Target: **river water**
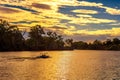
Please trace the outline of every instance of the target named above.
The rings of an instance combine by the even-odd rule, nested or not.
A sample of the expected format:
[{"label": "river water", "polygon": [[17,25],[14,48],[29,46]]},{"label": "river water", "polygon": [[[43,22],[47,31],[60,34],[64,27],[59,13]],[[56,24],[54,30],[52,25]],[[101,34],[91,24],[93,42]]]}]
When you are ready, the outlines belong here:
[{"label": "river water", "polygon": [[0,52],[0,80],[120,80],[120,51],[103,51],[85,50],[75,50],[73,51],[49,51],[47,52],[48,54],[51,58],[43,59],[31,59],[33,58],[40,55],[40,53],[44,53],[39,51],[35,52]]}]

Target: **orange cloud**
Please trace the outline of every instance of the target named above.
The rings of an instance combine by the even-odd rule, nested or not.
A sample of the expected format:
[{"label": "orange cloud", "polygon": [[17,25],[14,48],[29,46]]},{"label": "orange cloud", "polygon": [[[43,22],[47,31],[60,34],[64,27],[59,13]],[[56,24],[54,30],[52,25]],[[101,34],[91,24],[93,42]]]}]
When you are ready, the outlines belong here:
[{"label": "orange cloud", "polygon": [[62,33],[66,35],[76,35],[74,34],[82,35],[80,34],[89,35],[97,35],[95,36],[106,35],[115,36],[119,36],[120,34],[120,28],[113,28],[111,29],[100,30],[96,30],[92,31],[91,29],[91,31],[86,29],[82,30],[77,30],[73,31],[69,30],[65,30],[60,33]]},{"label": "orange cloud", "polygon": [[46,9],[50,10],[51,8],[49,5],[45,4],[34,3],[33,2],[31,6],[37,8],[42,9]]},{"label": "orange cloud", "polygon": [[1,7],[0,5],[0,12],[3,13],[8,13],[6,14],[10,13],[11,14],[21,12],[18,10],[5,7]]}]

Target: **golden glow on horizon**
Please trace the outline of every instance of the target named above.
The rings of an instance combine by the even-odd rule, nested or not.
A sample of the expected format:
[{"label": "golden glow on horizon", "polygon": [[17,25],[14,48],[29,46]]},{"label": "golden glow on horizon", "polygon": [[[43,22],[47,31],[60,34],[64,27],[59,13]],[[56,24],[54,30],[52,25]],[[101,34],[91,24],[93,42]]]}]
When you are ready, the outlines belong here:
[{"label": "golden glow on horizon", "polygon": [[[79,31],[73,32],[73,35],[74,33],[77,33],[77,34],[86,34],[86,35],[89,34],[89,35],[103,35],[106,34],[106,35],[111,35],[111,36],[119,36],[120,35],[120,28],[105,29],[105,30],[95,30],[95,31],[89,31],[89,30],[78,30]],[[86,33],[88,33],[86,34]]]}]

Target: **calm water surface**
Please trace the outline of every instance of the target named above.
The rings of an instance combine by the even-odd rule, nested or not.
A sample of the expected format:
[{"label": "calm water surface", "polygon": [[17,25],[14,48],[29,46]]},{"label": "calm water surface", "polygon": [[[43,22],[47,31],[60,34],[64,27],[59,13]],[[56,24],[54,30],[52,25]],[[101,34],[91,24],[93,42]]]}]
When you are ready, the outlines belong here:
[{"label": "calm water surface", "polygon": [[120,51],[93,51],[85,50],[87,51],[81,50],[77,50],[73,51],[51,51],[47,54],[51,56],[51,58],[43,59],[30,59],[36,56],[40,55],[41,52],[0,52],[0,80],[120,80]]}]

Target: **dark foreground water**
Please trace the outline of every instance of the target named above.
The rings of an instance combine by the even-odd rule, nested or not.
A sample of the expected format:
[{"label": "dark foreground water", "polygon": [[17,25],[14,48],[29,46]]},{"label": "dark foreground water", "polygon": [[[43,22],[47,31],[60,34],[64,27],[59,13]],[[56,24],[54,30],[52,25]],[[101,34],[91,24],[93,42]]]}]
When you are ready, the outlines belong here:
[{"label": "dark foreground water", "polygon": [[51,56],[51,58],[45,59],[31,59],[34,57],[40,55],[41,52],[4,52],[0,52],[0,80],[120,80],[120,51],[92,51],[86,50],[88,51],[80,50],[77,50],[73,51],[51,51],[47,54]]}]

